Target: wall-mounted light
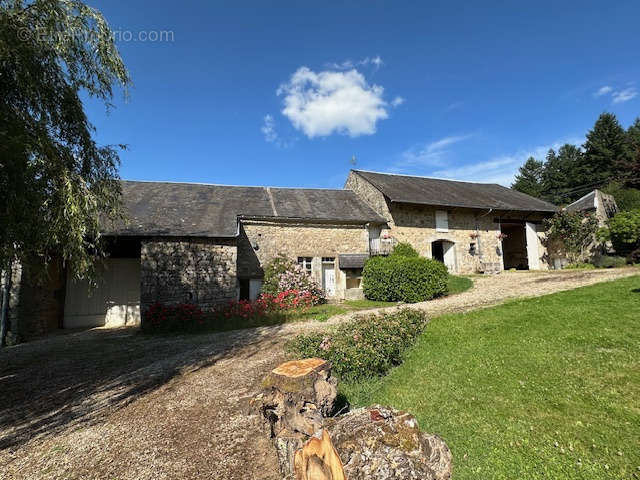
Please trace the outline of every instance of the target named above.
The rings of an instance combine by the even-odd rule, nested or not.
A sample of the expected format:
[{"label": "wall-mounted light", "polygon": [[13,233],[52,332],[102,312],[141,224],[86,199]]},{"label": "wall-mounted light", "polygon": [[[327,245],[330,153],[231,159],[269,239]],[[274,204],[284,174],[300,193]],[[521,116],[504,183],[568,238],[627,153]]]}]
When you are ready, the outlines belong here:
[{"label": "wall-mounted light", "polygon": [[256,240],[253,240],[251,243],[252,248],[257,251],[258,249],[259,251],[259,246]]}]

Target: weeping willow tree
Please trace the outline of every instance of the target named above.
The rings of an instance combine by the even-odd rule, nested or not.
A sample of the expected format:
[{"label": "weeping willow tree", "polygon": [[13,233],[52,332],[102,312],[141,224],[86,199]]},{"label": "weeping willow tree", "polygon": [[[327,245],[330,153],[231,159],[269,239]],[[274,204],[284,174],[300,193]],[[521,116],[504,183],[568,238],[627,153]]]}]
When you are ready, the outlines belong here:
[{"label": "weeping willow tree", "polygon": [[[99,242],[99,218],[115,220],[120,214],[120,189],[118,180],[119,152],[123,145],[99,146],[94,139],[95,129],[87,119],[80,96],[82,92],[100,100],[110,109],[115,87],[126,93],[130,78],[116,47],[113,35],[104,17],[96,10],[76,0],[0,0],[0,198],[0,269],[4,274],[5,286],[10,282],[12,265],[35,258],[46,263],[54,255],[63,259],[68,269],[78,277],[91,276],[95,260],[101,253]],[[3,304],[1,342],[6,330],[6,302]]]}]

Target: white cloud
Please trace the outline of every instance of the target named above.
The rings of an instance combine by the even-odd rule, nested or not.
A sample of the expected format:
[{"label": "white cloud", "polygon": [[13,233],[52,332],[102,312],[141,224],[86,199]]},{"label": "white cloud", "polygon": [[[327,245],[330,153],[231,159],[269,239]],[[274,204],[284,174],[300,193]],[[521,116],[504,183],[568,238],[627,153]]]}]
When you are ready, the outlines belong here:
[{"label": "white cloud", "polygon": [[400,96],[396,96],[391,102],[391,104],[393,107],[397,107],[401,105],[405,102],[405,100],[404,98]]},{"label": "white cloud", "polygon": [[276,130],[275,119],[271,114],[268,114],[263,117],[263,123],[260,130],[263,134],[266,141],[275,145],[281,148],[286,148],[290,146],[289,142],[283,140]]},{"label": "white cloud", "polygon": [[494,183],[510,186],[520,166],[531,156],[540,160],[544,160],[549,149],[557,150],[566,143],[580,145],[585,139],[572,137],[559,140],[551,144],[539,146],[529,149],[523,149],[512,154],[497,156],[486,161],[475,163],[456,166],[452,168],[443,169],[434,172],[434,176],[450,179]]},{"label": "white cloud", "polygon": [[623,90],[617,91],[612,93],[613,101],[614,104],[621,103],[628,101],[636,97],[638,94],[637,90],[633,87],[627,88]]},{"label": "white cloud", "polygon": [[613,90],[611,86],[602,86],[598,91],[594,93],[595,98],[596,97],[599,97],[605,95],[609,93]]},{"label": "white cloud", "polygon": [[326,67],[331,69],[338,70],[348,70],[361,66],[365,67],[369,65],[373,65],[376,71],[379,69],[385,64],[379,55],[374,57],[366,57],[362,60],[356,61],[349,59],[339,63],[334,62],[325,64]]},{"label": "white cloud", "polygon": [[387,109],[388,105],[383,98],[384,87],[376,85],[369,85],[363,75],[354,69],[345,72],[329,71],[314,72],[307,67],[300,67],[287,82],[279,87],[276,94],[284,96],[284,107],[282,112],[291,122],[295,128],[302,131],[310,138],[330,135],[334,133],[347,134],[352,137],[375,134],[377,122],[388,117]]},{"label": "white cloud", "polygon": [[403,167],[432,166],[442,166],[445,158],[448,153],[447,147],[466,140],[474,136],[469,134],[467,135],[458,135],[445,137],[427,144],[417,149],[412,149],[405,151],[402,155],[402,161],[398,162],[393,168],[397,169]]}]

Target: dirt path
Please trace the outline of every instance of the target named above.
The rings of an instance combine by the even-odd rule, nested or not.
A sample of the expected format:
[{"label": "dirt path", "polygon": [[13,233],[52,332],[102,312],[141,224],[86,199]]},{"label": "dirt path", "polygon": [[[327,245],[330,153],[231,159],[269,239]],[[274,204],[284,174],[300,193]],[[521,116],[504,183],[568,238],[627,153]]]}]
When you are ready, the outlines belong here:
[{"label": "dirt path", "polygon": [[[274,479],[278,478],[272,450],[258,427],[257,417],[247,405],[247,400],[257,392],[262,375],[282,360],[282,345],[285,339],[296,332],[326,326],[349,318],[354,314],[344,314],[325,323],[312,322],[218,334],[168,337],[149,337],[130,330],[95,330],[58,336],[8,349],[0,355],[0,479]],[[463,294],[411,306],[427,311],[431,317],[444,313],[463,311],[500,303],[509,298],[540,295],[640,273],[637,269],[548,273],[507,273],[492,277],[474,277],[475,287]]]}]

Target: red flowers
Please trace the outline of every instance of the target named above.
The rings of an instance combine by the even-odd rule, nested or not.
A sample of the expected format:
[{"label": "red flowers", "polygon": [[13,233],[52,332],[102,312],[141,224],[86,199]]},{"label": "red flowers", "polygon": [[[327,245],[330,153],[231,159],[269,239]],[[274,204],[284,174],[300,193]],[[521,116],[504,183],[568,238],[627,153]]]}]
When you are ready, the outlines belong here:
[{"label": "red flowers", "polygon": [[318,297],[307,291],[289,290],[278,293],[277,295],[263,294],[255,301],[243,300],[235,301],[231,301],[226,304],[221,313],[227,318],[232,318],[236,317],[245,318],[266,316],[267,314],[282,311],[296,309],[306,309],[310,307],[318,301]]},{"label": "red flowers", "polygon": [[144,314],[145,320],[149,323],[151,327],[155,329],[160,328],[178,328],[182,329],[204,324],[204,313],[197,305],[189,304],[165,305],[159,302],[155,302]]}]

